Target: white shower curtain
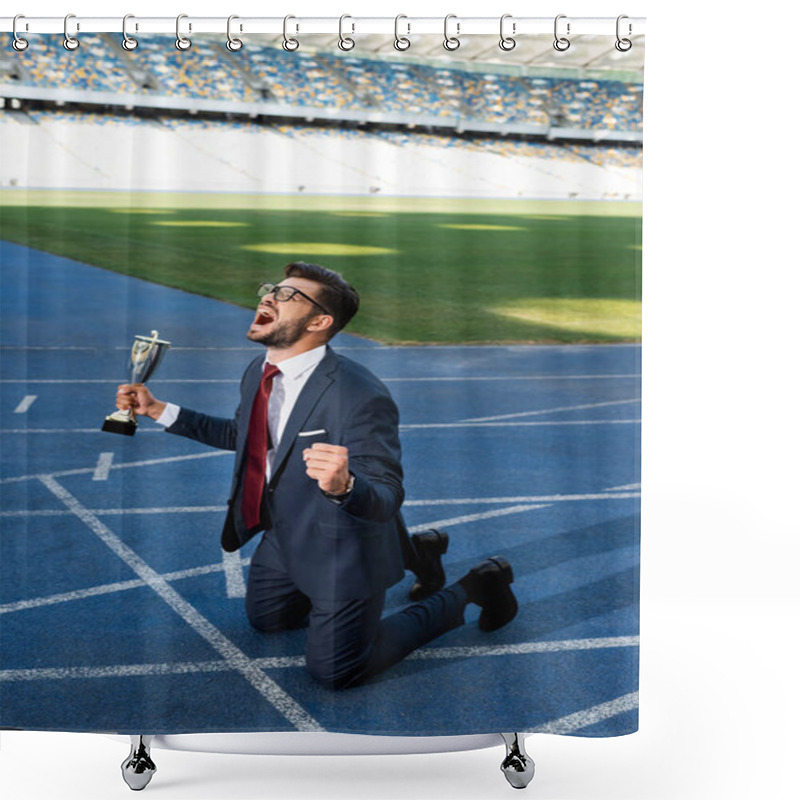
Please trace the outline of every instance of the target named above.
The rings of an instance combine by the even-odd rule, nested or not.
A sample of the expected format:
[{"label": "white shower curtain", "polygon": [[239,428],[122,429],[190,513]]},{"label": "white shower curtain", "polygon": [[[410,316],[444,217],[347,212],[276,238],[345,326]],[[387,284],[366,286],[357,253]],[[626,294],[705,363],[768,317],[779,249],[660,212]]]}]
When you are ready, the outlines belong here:
[{"label": "white shower curtain", "polygon": [[[595,736],[623,735],[637,729],[641,209],[643,38],[617,49],[615,35],[576,37],[562,54],[547,36],[520,37],[507,52],[491,37],[471,36],[445,50],[441,35],[411,35],[408,51],[355,31],[353,50],[338,49],[335,36],[297,35],[297,50],[283,48],[284,37],[240,34],[245,46],[226,48],[226,34],[194,34],[177,22],[179,36],[135,33],[138,46],[126,52],[117,34],[68,31],[81,44],[69,51],[61,34],[27,34],[27,49],[2,40],[2,311],[3,357],[2,726],[31,730],[162,732],[321,730],[392,735],[437,735],[516,730]],[[263,349],[246,340],[261,282],[280,282],[288,262],[317,263],[342,275],[360,294],[360,310],[331,348],[376,376],[398,410],[404,493],[401,513],[410,537],[445,531],[445,588],[493,558],[517,607],[496,631],[479,622],[481,606],[470,596],[462,619],[353,687],[338,691],[314,679],[306,627],[265,634],[247,621],[245,594],[258,536],[233,553],[219,548],[235,456],[176,437],[144,418],[132,438],[99,430],[115,406],[117,385],[131,381],[130,350],[136,336],[159,337],[172,345],[147,385],[157,397],[225,419],[237,409],[242,372]],[[380,588],[384,622],[414,613],[412,563]],[[358,552],[377,569],[362,540]]]}]

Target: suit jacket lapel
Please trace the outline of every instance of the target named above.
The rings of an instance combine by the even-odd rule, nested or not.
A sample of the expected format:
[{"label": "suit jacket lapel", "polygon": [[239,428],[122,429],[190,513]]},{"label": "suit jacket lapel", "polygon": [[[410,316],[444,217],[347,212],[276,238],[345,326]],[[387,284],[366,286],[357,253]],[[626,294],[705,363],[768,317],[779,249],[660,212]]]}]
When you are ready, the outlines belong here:
[{"label": "suit jacket lapel", "polygon": [[311,375],[300,393],[282,434],[281,439],[273,466],[271,485],[281,473],[283,464],[299,431],[325,392],[335,380],[334,375],[335,371],[338,367],[338,358],[333,350],[328,348],[326,355]]}]

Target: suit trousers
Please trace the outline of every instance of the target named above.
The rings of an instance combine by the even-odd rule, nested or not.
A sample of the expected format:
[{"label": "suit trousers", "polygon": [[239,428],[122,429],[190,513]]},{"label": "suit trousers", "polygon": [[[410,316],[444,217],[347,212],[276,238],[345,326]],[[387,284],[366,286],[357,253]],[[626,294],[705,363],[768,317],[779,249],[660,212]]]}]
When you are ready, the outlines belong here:
[{"label": "suit trousers", "polygon": [[397,663],[416,649],[464,623],[464,610],[467,604],[467,593],[458,583],[446,588],[424,600],[386,617],[382,616],[385,593],[365,598],[336,600],[309,597],[298,590],[287,571],[279,548],[267,532],[251,558],[245,605],[249,622],[258,630],[268,633],[308,627],[306,662],[309,673],[320,683],[330,689],[343,689],[358,685]]}]

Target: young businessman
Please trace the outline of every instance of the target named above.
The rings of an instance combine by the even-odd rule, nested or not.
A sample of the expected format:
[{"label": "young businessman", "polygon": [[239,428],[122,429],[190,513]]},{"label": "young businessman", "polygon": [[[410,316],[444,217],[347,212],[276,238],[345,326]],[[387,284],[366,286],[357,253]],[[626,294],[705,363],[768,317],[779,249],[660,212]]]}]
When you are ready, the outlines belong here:
[{"label": "young businessman", "polygon": [[[307,669],[320,683],[335,690],[356,685],[401,660],[412,651],[464,622],[464,610],[469,601],[481,605],[480,628],[491,632],[514,618],[518,604],[511,590],[512,567],[499,555],[487,560],[445,589],[441,558],[447,547],[447,534],[435,530],[409,538],[400,511],[403,493],[397,408],[385,386],[365,367],[336,353],[327,343],[358,311],[359,295],[339,274],[320,266],[296,261],[286,266],[280,284],[265,284],[246,338],[266,346],[266,355],[254,358],[242,377],[240,403],[233,419],[218,418],[157,400],[142,384],[124,384],[118,388],[117,405],[165,425],[167,431],[236,453],[228,510],[222,533],[222,548],[234,552],[257,533],[264,532],[250,563],[246,601],[248,620],[259,630],[270,633],[308,625]],[[418,575],[410,597],[418,602],[382,619],[385,591],[402,578],[406,566]]]}]

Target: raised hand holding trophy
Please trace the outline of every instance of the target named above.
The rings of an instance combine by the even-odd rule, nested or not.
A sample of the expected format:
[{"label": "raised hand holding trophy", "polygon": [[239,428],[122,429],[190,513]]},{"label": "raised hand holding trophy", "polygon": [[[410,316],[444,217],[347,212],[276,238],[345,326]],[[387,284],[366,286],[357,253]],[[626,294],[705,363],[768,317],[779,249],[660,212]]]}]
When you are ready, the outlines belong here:
[{"label": "raised hand holding trophy", "polygon": [[[152,376],[167,350],[170,346],[170,342],[158,340],[158,332],[153,330],[149,337],[142,335],[136,336],[132,347],[129,366],[130,384],[144,383]],[[119,410],[107,416],[102,427],[103,431],[127,435],[135,435],[137,424],[135,414],[130,410]]]}]

